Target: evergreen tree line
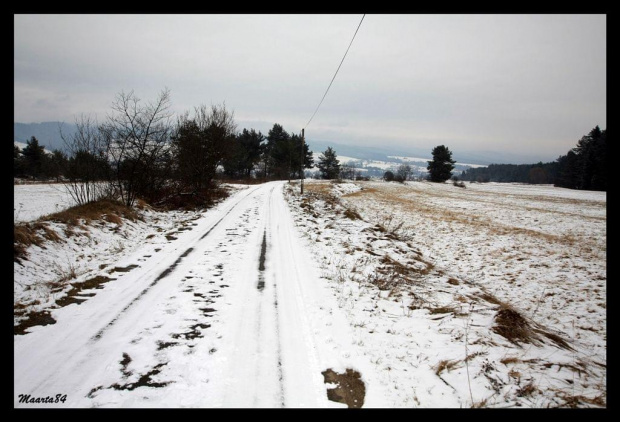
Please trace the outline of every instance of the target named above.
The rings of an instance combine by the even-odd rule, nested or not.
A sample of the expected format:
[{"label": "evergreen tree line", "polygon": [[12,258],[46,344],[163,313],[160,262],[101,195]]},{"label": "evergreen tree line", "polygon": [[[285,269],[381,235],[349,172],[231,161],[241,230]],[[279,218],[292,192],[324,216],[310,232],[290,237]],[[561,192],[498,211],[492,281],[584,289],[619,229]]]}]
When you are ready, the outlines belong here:
[{"label": "evergreen tree line", "polygon": [[24,149],[14,148],[14,176],[35,179],[65,181],[72,196],[79,205],[105,198],[119,199],[128,206],[132,206],[139,197],[153,203],[184,199],[199,205],[209,200],[217,187],[216,178],[277,180],[299,178],[302,170],[314,166],[312,153],[300,134],[287,133],[281,125],[276,123],[266,136],[252,129],[244,129],[238,133],[233,113],[225,105],[199,106],[174,118],[170,108],[170,92],[165,88],[153,102],[143,102],[132,93],[119,93],[112,105],[112,111],[102,124],[85,115],[76,119],[76,132],[67,138],[62,134],[66,152],[55,150],[49,155],[35,137],[31,138]]},{"label": "evergreen tree line", "polygon": [[559,167],[557,162],[544,163],[540,162],[536,164],[492,164],[487,167],[473,168],[465,170],[461,175],[460,179],[466,181],[483,182],[503,182],[508,183],[513,182],[520,183],[543,184],[548,184],[553,182],[557,176]]},{"label": "evergreen tree line", "polygon": [[554,184],[554,186],[566,188],[603,191],[607,191],[606,156],[607,145],[606,140],[606,130],[601,130],[598,125],[578,141],[577,146],[561,156],[555,162],[517,165],[511,164],[492,164],[487,167],[468,169],[461,174],[461,180],[483,182],[513,182],[537,184]]}]

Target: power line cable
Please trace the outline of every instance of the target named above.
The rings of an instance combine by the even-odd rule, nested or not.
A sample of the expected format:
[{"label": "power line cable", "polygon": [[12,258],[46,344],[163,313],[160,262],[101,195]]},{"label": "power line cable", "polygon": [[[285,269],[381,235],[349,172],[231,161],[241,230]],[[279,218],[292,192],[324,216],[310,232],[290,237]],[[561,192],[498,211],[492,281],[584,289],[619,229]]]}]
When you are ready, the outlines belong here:
[{"label": "power line cable", "polygon": [[305,126],[304,129],[308,126],[316,114],[327,94],[345,58],[361,25],[363,20],[364,20],[365,14],[364,14],[360,22],[350,43],[344,55],[342,60],[335,73],[322,99],[316,109],[314,113],[308,122]]}]

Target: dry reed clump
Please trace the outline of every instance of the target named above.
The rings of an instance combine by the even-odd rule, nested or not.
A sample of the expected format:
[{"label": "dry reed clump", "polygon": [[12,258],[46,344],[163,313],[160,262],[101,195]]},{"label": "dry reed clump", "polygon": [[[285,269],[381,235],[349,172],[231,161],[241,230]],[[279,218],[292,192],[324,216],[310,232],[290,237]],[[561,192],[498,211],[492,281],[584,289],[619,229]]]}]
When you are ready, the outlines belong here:
[{"label": "dry reed clump", "polygon": [[528,322],[519,312],[508,306],[504,305],[500,305],[500,308],[494,318],[496,325],[491,329],[496,333],[502,336],[512,343],[520,346],[520,343],[524,343],[528,344],[540,342],[540,338],[532,328]]}]

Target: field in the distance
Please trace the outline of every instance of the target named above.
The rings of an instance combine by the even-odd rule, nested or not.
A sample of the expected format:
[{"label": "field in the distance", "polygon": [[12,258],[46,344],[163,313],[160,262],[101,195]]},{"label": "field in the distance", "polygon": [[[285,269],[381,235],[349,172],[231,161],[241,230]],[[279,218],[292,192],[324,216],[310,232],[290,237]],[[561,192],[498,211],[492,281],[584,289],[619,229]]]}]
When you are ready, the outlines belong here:
[{"label": "field in the distance", "polygon": [[492,183],[486,184],[466,184],[466,188],[426,182],[390,183],[370,182],[362,184],[364,190],[347,195],[343,199],[367,219],[382,223],[392,220],[392,224],[403,221],[402,232],[410,231],[415,245],[431,258],[435,264],[467,280],[483,286],[495,296],[516,306],[523,312],[579,339],[588,339],[604,355],[606,340],[606,192],[578,191],[546,186]]}]

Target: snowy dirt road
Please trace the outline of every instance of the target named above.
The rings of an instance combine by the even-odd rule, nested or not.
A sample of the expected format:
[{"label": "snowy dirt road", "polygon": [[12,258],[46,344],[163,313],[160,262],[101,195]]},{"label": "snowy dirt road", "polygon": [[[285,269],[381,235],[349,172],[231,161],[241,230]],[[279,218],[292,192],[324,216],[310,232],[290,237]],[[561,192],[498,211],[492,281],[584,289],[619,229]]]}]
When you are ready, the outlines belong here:
[{"label": "snowy dirt road", "polygon": [[363,389],[353,406],[382,406],[384,396],[368,366],[351,349],[352,335],[334,297],[320,281],[317,269],[304,247],[283,197],[282,181],[242,189],[195,221],[192,230],[181,231],[160,249],[146,244],[122,262],[127,265],[106,275],[114,278],[94,295],[85,294],[87,301],[52,310],[56,324],[32,327],[27,334],[14,337],[14,407],[347,407],[328,399],[327,392],[335,384],[326,384],[322,373],[329,369],[342,373],[348,368],[362,368]]}]

